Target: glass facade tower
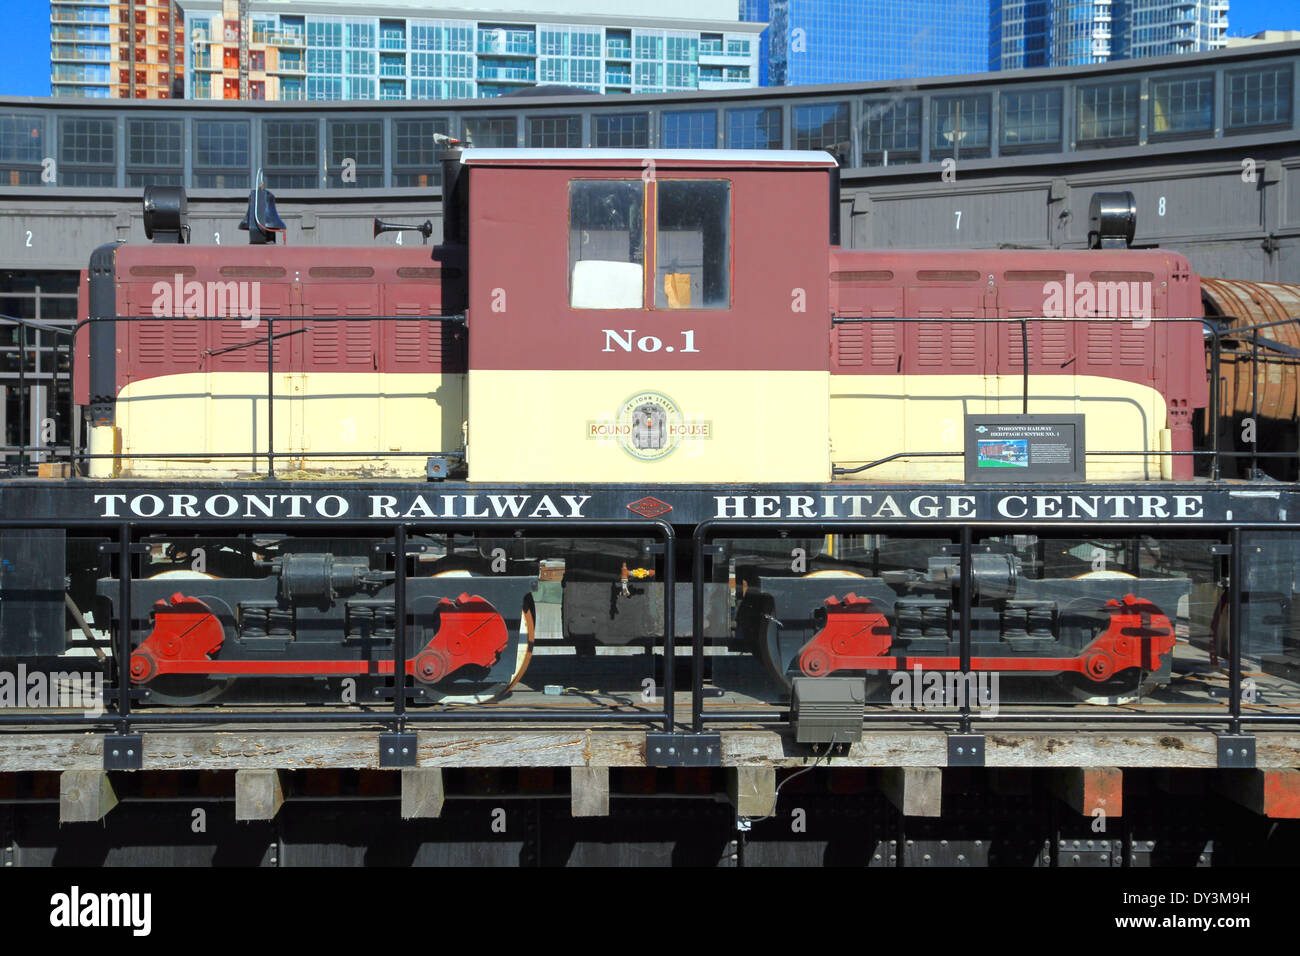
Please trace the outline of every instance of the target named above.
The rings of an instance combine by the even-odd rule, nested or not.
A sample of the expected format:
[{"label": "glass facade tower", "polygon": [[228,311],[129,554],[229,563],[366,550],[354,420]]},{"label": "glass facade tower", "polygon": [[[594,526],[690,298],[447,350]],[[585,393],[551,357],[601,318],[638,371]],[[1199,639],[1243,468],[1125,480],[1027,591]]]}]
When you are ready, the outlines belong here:
[{"label": "glass facade tower", "polygon": [[1052,66],[1072,66],[1217,49],[1226,46],[1229,0],[1000,0],[996,0],[990,31],[989,69],[1002,70]]},{"label": "glass facade tower", "polygon": [[762,35],[759,63],[762,85],[779,86],[871,81],[985,72],[991,7],[989,0],[883,0],[866,4],[856,0],[738,0],[741,20],[770,24]]}]

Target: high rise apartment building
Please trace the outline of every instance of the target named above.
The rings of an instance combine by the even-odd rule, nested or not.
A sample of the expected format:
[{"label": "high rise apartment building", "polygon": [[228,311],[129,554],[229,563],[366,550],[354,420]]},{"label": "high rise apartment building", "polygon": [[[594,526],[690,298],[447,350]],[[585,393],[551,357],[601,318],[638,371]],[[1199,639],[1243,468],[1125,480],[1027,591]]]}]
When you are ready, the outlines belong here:
[{"label": "high rise apartment building", "polygon": [[181,0],[188,30],[186,97],[200,99],[333,100],[431,100],[494,97],[538,85],[560,85],[609,94],[745,88],[758,85],[758,37],[763,25],[739,22],[735,0],[659,0],[648,14],[610,13],[611,5],[579,0],[511,0],[508,10],[490,0],[458,0],[454,10],[429,4],[328,0],[294,4],[262,0]]},{"label": "high rise apartment building", "polygon": [[1226,46],[1229,0],[1003,0],[994,3],[990,27],[989,70],[1081,65],[1219,49]]},{"label": "high rise apartment building", "polygon": [[55,0],[50,4],[51,42],[51,95],[102,98],[169,98],[179,94],[182,85],[185,35],[181,12],[173,0],[130,0],[126,2],[66,2]]}]

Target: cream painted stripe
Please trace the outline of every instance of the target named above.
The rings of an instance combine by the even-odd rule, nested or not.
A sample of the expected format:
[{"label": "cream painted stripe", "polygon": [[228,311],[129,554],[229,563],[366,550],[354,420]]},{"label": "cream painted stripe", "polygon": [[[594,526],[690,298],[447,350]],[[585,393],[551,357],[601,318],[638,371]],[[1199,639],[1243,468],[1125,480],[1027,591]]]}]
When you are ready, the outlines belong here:
[{"label": "cream painted stripe", "polygon": [[[830,426],[832,457],[836,465],[853,467],[903,451],[963,451],[965,414],[1018,414],[1022,411],[1023,379],[1020,375],[839,375],[831,377]],[[1029,376],[1029,413],[1084,413],[1086,449],[1100,451],[1139,449],[1160,450],[1167,419],[1166,401],[1156,389],[1135,383],[1098,376]],[[962,458],[947,458],[899,460],[859,473],[864,480],[964,480]],[[1161,474],[1161,458],[1151,455],[1091,457],[1086,463],[1088,479],[1158,479]]]},{"label": "cream painted stripe", "polygon": [[[275,454],[284,456],[283,469],[335,474],[424,475],[424,457],[376,457],[385,451],[454,452],[463,447],[465,375],[429,373],[279,373],[275,377]],[[230,476],[255,470],[250,458],[197,460],[131,458],[131,453],[184,452],[233,453],[266,448],[266,375],[252,372],[211,372],[161,376],[130,383],[119,393],[117,419],[125,471],[130,474]],[[310,459],[310,451],[349,451],[357,449],[358,458]],[[265,469],[264,457],[255,466]]]},{"label": "cream painted stripe", "polygon": [[[829,479],[828,436],[828,372],[818,371],[597,371],[471,370],[469,377],[469,449],[471,478],[476,481],[693,482],[817,482]],[[683,438],[671,453],[655,461],[640,461],[621,446],[627,439],[587,437],[592,423],[617,424],[629,399],[643,392],[661,393],[677,405],[684,423],[709,427],[709,437]]]}]

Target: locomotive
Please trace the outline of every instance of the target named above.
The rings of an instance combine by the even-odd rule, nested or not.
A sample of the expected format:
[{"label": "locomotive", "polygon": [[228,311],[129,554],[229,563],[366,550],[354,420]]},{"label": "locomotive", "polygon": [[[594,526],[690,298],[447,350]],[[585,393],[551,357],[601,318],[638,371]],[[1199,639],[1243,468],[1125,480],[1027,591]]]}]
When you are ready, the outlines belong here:
[{"label": "locomotive", "polygon": [[[1091,697],[1166,681],[1193,583],[1145,564],[1131,548],[1100,570],[1088,551],[1047,563],[1029,538],[1001,537],[962,574],[949,541],[879,535],[879,522],[975,519],[985,494],[968,469],[998,465],[1004,490],[989,516],[1012,526],[1034,518],[1196,519],[1196,457],[1209,398],[1201,281],[1185,257],[1165,249],[1131,250],[1135,213],[1122,194],[1096,197],[1090,250],[870,251],[839,245],[839,168],[820,152],[471,149],[446,153],[441,243],[347,248],[285,246],[273,196],[260,186],[249,197],[246,247],[190,245],[183,192],[155,187],[145,201],[148,243],[98,248],[87,271],[74,362],[74,399],[89,411],[84,478],[105,518],[183,521],[362,517],[410,524],[416,570],[404,576],[406,674],[424,700],[482,703],[506,697],[540,661],[542,592],[557,577],[561,596],[552,640],[578,657],[657,646],[670,612],[677,635],[707,642],[714,671],[748,668],[779,695],[796,679],[958,669],[958,630],[971,634],[969,669],[1070,682]],[[199,701],[253,678],[395,679],[391,644],[399,622],[393,558],[382,537],[233,534],[219,542],[176,533],[152,539],[148,572],[131,581],[132,683],[157,689],[203,687]],[[512,521],[579,519],[600,503],[690,535],[706,520],[861,521],[863,533],[728,539],[707,581],[692,591],[697,558],[681,547],[674,581],[640,538],[506,534]],[[1046,494],[1013,478],[1029,454],[1023,441],[986,442],[972,466],[968,425],[985,415],[1015,420],[1026,413],[1073,422],[1079,476]],[[75,597],[99,622],[118,618],[120,581],[89,573]],[[446,535],[419,526],[482,518],[483,528]]]}]

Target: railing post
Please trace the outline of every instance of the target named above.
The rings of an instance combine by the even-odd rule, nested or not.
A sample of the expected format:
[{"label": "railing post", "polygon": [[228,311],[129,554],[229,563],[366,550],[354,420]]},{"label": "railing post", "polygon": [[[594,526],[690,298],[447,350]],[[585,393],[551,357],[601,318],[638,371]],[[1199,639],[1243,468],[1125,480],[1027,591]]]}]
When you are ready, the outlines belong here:
[{"label": "railing post", "polygon": [[1243,640],[1243,611],[1244,563],[1242,551],[1242,533],[1240,527],[1231,529],[1229,562],[1230,570],[1230,645],[1229,664],[1231,732],[1235,735],[1241,734],[1241,677],[1242,669],[1241,652]]},{"label": "railing post", "polygon": [[1250,469],[1247,477],[1250,481],[1256,479],[1258,467],[1258,409],[1259,387],[1258,373],[1259,351],[1259,332],[1251,332],[1251,393],[1252,403],[1251,416],[1252,432]]},{"label": "railing post", "polygon": [[268,441],[267,452],[268,466],[267,479],[272,481],[275,477],[274,464],[274,411],[273,404],[274,382],[274,347],[273,318],[269,314],[266,318],[267,326],[267,345],[268,349],[267,364],[267,409],[268,421],[267,426]]},{"label": "railing post", "polygon": [[1210,329],[1213,341],[1211,364],[1212,368],[1211,377],[1209,423],[1211,434],[1212,461],[1211,470],[1211,480],[1218,481],[1221,476],[1219,445],[1219,435],[1220,425],[1219,421],[1221,358],[1221,338],[1218,328],[1207,322],[1205,326]]},{"label": "railing post", "polygon": [[1028,415],[1029,389],[1030,378],[1029,359],[1028,326],[1028,318],[1021,319],[1022,343],[1022,368],[1023,372],[1022,383],[1022,414]]},{"label": "railing post", "polygon": [[401,733],[405,732],[406,698],[406,661],[407,657],[406,632],[406,590],[407,586],[406,563],[406,528],[400,523],[394,530],[395,573],[394,582],[394,603],[395,609],[394,632],[394,696],[393,700],[394,732]]},{"label": "railing post", "polygon": [[691,725],[694,733],[703,733],[703,716],[702,712],[703,696],[703,645],[705,584],[703,574],[707,532],[705,525],[700,525],[693,536],[692,615],[692,668],[691,673],[692,693]]},{"label": "railing post", "polygon": [[[674,634],[675,612],[675,537],[670,525],[661,522],[660,526],[664,533],[664,628],[665,636],[664,695],[665,733],[673,733],[675,720],[675,639]],[[698,634],[694,636],[698,641]]]},{"label": "railing post", "polygon": [[131,533],[129,524],[124,523],[119,526],[118,539],[119,569],[119,642],[116,650],[118,681],[118,733],[123,736],[130,733],[130,689],[131,679],[130,660],[132,652],[131,563]]},{"label": "railing post", "polygon": [[[968,676],[971,664],[971,626],[972,600],[971,587],[973,578],[971,565],[972,557],[972,534],[970,525],[962,527],[960,546],[960,593],[959,606],[960,616],[959,639],[959,664],[962,675],[962,686],[970,687]],[[971,727],[970,708],[967,694],[963,694],[961,706],[961,734],[969,734]]]},{"label": "railing post", "polygon": [[20,321],[18,325],[19,355],[19,411],[20,415],[19,442],[19,477],[25,477],[27,464],[26,453],[29,437],[29,423],[28,392],[25,375],[26,357],[26,325]]}]

